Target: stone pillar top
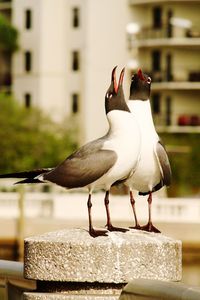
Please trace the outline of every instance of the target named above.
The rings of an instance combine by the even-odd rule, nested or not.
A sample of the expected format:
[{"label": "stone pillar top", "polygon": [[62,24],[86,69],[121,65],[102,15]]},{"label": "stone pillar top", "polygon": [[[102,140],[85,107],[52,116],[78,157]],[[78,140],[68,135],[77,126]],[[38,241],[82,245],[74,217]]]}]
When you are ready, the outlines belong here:
[{"label": "stone pillar top", "polygon": [[182,261],[181,241],[172,239],[161,234],[150,233],[137,230],[130,230],[125,233],[117,232],[109,232],[107,236],[103,236],[95,238],[91,237],[86,229],[66,229],[36,236],[25,239],[25,246],[24,273],[26,278],[45,281],[86,282],[112,283],[121,284],[126,283],[135,278],[157,279],[169,281],[177,281],[181,280],[182,266],[181,259]]}]

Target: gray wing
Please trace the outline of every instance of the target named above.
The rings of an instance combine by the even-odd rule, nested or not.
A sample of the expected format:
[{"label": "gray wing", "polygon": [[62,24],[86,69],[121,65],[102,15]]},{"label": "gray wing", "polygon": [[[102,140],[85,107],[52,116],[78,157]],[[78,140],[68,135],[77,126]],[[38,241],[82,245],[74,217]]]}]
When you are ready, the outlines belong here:
[{"label": "gray wing", "polygon": [[110,150],[101,150],[103,143],[101,140],[97,140],[97,141],[89,143],[82,147],[77,151],[67,158],[64,162],[59,165],[52,171],[44,175],[44,180],[47,180],[67,188],[74,188],[83,187],[95,181],[106,173],[115,163],[117,159],[117,155],[114,151]]},{"label": "gray wing", "polygon": [[163,184],[167,186],[169,186],[171,182],[171,169],[170,164],[167,153],[164,147],[161,143],[159,140],[156,146],[156,156],[158,160],[159,165],[161,170]]}]

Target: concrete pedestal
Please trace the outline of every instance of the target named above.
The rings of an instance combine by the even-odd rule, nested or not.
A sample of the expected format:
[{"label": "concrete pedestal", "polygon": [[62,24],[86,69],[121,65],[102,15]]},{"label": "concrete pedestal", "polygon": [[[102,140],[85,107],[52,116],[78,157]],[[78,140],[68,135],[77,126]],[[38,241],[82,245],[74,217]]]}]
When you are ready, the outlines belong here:
[{"label": "concrete pedestal", "polygon": [[[118,299],[120,293],[122,288],[126,283],[135,278],[157,279],[167,281],[177,281],[181,280],[182,265],[181,242],[159,234],[150,233],[134,230],[127,231],[126,233],[116,232],[109,232],[108,236],[95,238],[90,237],[87,231],[83,229],[70,229],[53,232],[25,239],[25,266],[24,273],[26,279],[34,279],[38,281],[38,289],[41,294],[28,293],[24,296],[26,300],[38,299],[95,299],[93,295],[99,295],[97,299]],[[62,298],[51,298],[54,292],[59,292],[56,296]],[[76,294],[78,298],[69,298]],[[87,298],[80,298],[81,295]],[[44,293],[49,293],[46,297]],[[103,298],[98,298],[101,294]]]}]

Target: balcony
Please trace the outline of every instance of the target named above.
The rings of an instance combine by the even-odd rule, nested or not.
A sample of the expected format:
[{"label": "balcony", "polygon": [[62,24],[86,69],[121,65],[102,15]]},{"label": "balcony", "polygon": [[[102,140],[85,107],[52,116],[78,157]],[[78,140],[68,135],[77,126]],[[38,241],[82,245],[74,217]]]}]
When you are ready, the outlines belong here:
[{"label": "balcony", "polygon": [[175,47],[196,48],[200,48],[200,29],[195,27],[189,28],[182,28],[175,26],[171,26],[163,25],[162,28],[157,29],[150,27],[143,27],[139,29],[137,33],[133,34],[129,32],[128,37],[129,49],[136,48],[144,48],[167,47]]},{"label": "balcony", "polygon": [[157,4],[168,3],[166,4],[173,3],[196,3],[200,2],[200,0],[129,0],[129,4],[132,5],[138,5],[151,4],[155,4],[159,3]]},{"label": "balcony", "polygon": [[194,90],[199,91],[200,89],[200,82],[189,82],[185,81],[181,82],[175,82],[177,81],[170,82],[164,81],[166,82],[158,82],[152,83],[152,91],[156,91],[173,90]]},{"label": "balcony", "polygon": [[10,1],[8,0],[1,0],[0,3],[0,11],[3,10],[10,10],[12,6],[11,0]]},{"label": "balcony", "polygon": [[185,38],[183,37],[190,38],[200,38],[200,29],[194,27],[189,29],[187,28],[181,28],[177,26],[169,26],[165,25],[161,28],[157,29],[150,27],[142,27],[140,31],[138,33],[137,38],[141,40],[146,39],[154,39],[173,38]]},{"label": "balcony", "polygon": [[144,70],[144,73],[148,74],[152,79],[152,91],[175,90],[196,90],[196,91],[200,90],[200,71],[193,70],[189,71],[181,70],[176,70],[176,72],[172,72],[170,73],[165,70],[158,71],[154,71]]},{"label": "balcony", "polygon": [[161,132],[176,133],[200,133],[200,115],[193,113],[195,114],[178,114],[178,113],[174,116],[173,116],[173,120],[170,125],[167,125],[167,119],[169,119],[169,116],[167,117],[164,113],[160,113],[158,114],[154,114],[153,119],[154,117],[154,122],[156,126],[157,131],[161,133]]},{"label": "balcony", "polygon": [[169,125],[171,126],[163,125],[156,125],[156,129],[158,133],[198,133],[199,135],[200,131],[200,126],[195,126],[197,127],[191,126],[185,126]]}]

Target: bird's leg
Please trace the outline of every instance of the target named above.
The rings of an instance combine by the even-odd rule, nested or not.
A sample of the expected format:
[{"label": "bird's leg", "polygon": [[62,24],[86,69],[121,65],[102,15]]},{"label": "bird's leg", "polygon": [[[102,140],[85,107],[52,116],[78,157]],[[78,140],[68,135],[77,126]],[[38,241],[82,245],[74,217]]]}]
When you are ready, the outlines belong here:
[{"label": "bird's leg", "polygon": [[160,231],[154,226],[152,222],[151,211],[152,198],[152,194],[151,191],[147,200],[148,202],[148,207],[149,219],[147,224],[140,229],[150,232],[160,233]]},{"label": "bird's leg", "polygon": [[111,222],[110,214],[109,205],[109,191],[106,191],[105,197],[104,199],[104,203],[106,208],[107,222],[106,226],[109,231],[118,231],[125,232],[128,230],[124,228],[122,228],[114,227]]},{"label": "bird's leg", "polygon": [[133,211],[135,222],[135,226],[133,227],[129,227],[132,229],[141,229],[141,226],[139,225],[136,213],[135,204],[135,199],[134,199],[132,191],[130,191],[130,201]]},{"label": "bird's leg", "polygon": [[112,226],[111,221],[109,207],[109,191],[106,191],[105,195],[104,202],[106,208],[107,222],[106,226],[108,229],[109,230],[114,227]]},{"label": "bird's leg", "polygon": [[90,193],[88,198],[87,205],[88,209],[89,223],[89,233],[92,237],[105,236],[107,231],[103,230],[96,230],[93,228],[92,221],[91,211],[92,205],[91,199],[91,195]]}]

